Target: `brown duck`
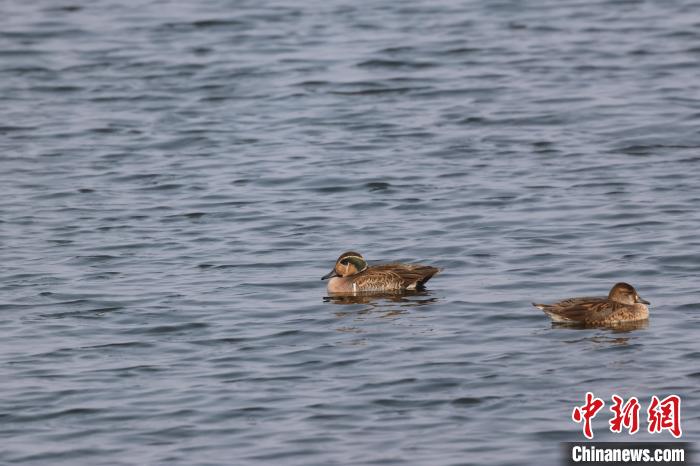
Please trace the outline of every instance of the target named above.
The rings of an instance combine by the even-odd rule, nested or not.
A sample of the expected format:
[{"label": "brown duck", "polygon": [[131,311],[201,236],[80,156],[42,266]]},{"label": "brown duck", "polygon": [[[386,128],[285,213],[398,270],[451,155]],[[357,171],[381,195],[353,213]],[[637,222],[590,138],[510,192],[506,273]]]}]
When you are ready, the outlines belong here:
[{"label": "brown duck", "polygon": [[617,283],[612,288],[607,297],[591,297],[571,298],[552,304],[532,304],[543,311],[555,322],[564,322],[591,325],[608,325],[647,319],[649,315],[648,306],[649,302],[641,298],[633,286],[626,283]]},{"label": "brown duck", "polygon": [[390,264],[369,266],[360,253],[349,251],[344,253],[338,258],[332,271],[323,277],[322,280],[329,279],[327,289],[329,293],[383,292],[392,292],[408,290],[421,290],[426,282],[441,269],[435,267],[416,264]]}]

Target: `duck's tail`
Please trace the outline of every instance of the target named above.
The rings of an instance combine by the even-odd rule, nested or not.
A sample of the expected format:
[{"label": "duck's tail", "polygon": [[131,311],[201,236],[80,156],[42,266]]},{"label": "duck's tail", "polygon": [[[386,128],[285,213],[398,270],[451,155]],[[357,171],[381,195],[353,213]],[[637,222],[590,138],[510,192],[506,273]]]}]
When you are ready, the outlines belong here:
[{"label": "duck's tail", "polygon": [[555,308],[553,306],[545,304],[532,303],[535,307],[541,310],[552,319],[553,322],[570,322],[572,320],[556,312]]},{"label": "duck's tail", "polygon": [[430,266],[422,266],[414,271],[420,274],[420,275],[407,289],[423,290],[425,287],[425,283],[429,281],[436,274],[442,270],[438,268]]}]

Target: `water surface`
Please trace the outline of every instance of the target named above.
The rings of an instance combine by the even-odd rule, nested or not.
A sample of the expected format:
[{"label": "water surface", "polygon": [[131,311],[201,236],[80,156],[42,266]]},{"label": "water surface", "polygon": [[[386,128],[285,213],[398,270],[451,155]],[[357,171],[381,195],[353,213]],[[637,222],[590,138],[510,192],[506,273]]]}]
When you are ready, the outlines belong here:
[{"label": "water surface", "polygon": [[[639,397],[645,409],[649,396],[681,395],[684,439],[694,441],[699,433],[700,186],[700,6],[692,1],[654,2],[388,2],[132,1],[58,2],[5,2],[0,21],[0,380],[0,464],[287,464],[291,465],[370,464],[556,464],[560,442],[584,439],[569,415],[588,390],[609,401],[611,393]],[[360,250],[370,262],[419,261],[442,267],[425,294],[355,303],[326,300],[322,277],[342,251]],[[629,330],[556,328],[529,302],[606,293],[616,281],[629,281],[653,304],[648,325]],[[596,440],[627,440],[607,431],[608,412],[594,421]],[[670,434],[639,434],[634,439],[671,440]]]}]

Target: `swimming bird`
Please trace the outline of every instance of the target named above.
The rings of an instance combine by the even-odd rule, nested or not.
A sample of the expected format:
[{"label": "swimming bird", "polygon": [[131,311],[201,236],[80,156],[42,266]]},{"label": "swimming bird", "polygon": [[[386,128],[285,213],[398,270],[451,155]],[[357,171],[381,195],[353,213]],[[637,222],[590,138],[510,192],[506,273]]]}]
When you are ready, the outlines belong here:
[{"label": "swimming bird", "polygon": [[633,286],[626,283],[617,283],[612,288],[607,297],[591,297],[571,298],[552,304],[532,304],[543,311],[555,322],[564,322],[591,325],[607,325],[647,319],[649,315],[648,306],[649,302],[641,298]]},{"label": "swimming bird", "polygon": [[440,270],[435,267],[417,264],[390,264],[369,266],[361,254],[353,251],[349,251],[344,253],[338,258],[332,271],[323,277],[322,280],[329,279],[327,289],[329,293],[382,292],[393,292],[407,290],[421,290],[426,282]]}]

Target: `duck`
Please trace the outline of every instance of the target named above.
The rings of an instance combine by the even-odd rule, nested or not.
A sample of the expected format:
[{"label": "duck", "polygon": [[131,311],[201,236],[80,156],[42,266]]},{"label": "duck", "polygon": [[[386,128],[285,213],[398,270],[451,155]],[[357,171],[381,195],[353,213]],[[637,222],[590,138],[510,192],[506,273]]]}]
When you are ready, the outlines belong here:
[{"label": "duck", "polygon": [[621,282],[614,285],[611,289],[607,297],[583,297],[566,299],[553,304],[541,304],[533,303],[533,305],[546,313],[554,322],[590,325],[611,325],[648,319],[649,315],[649,302],[641,298],[635,288],[630,284]]},{"label": "duck", "polygon": [[441,270],[436,267],[418,264],[403,264],[397,263],[369,266],[362,255],[354,251],[347,251],[338,258],[331,272],[322,277],[322,281],[329,279],[327,289],[329,293],[388,292],[415,291],[422,291],[427,281]]}]

